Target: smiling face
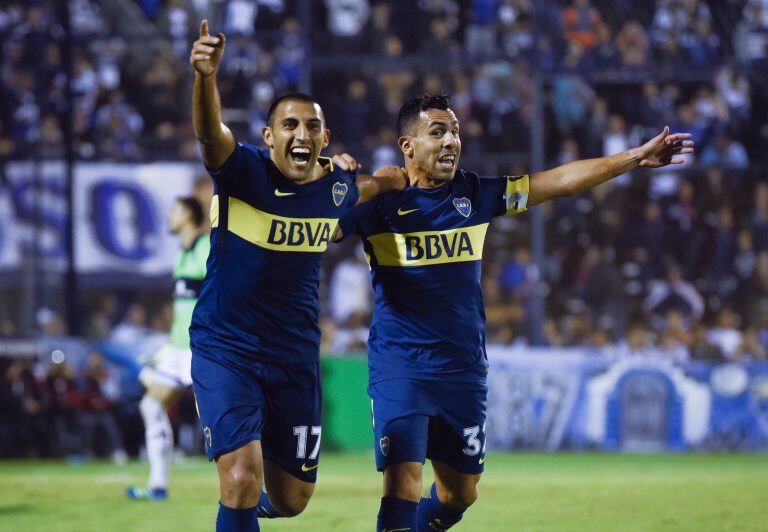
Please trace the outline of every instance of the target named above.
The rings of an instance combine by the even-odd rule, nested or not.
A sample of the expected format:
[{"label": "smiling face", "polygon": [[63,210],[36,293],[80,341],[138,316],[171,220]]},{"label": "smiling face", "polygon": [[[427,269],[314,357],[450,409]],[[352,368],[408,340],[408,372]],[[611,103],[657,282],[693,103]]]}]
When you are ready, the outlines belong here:
[{"label": "smiling face", "polygon": [[451,109],[444,110],[431,108],[420,112],[417,118],[411,121],[405,135],[400,137],[399,144],[408,164],[409,161],[428,176],[429,180],[437,184],[446,182],[452,179],[457,169],[461,150],[461,144],[458,119]]},{"label": "smiling face", "polygon": [[292,181],[301,182],[309,180],[312,176],[320,152],[328,144],[330,133],[325,127],[324,117],[319,104],[297,100],[286,100],[279,103],[274,112],[273,120],[263,131],[263,138],[270,150],[270,158],[275,164],[283,175]]}]

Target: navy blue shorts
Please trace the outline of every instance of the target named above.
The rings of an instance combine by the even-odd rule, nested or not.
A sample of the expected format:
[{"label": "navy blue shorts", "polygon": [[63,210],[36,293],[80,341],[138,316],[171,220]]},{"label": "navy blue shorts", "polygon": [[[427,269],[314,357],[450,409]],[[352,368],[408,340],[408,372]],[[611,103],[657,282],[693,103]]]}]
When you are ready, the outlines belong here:
[{"label": "navy blue shorts", "polygon": [[319,362],[295,364],[269,364],[231,355],[224,358],[213,358],[193,348],[192,367],[193,387],[205,439],[206,452],[210,461],[256,440],[260,440],[264,458],[274,463],[301,480],[308,482],[316,482],[321,436],[321,417],[322,393]]},{"label": "navy blue shorts", "polygon": [[393,463],[416,462],[424,463],[426,458],[443,463],[464,474],[479,474],[484,470],[487,387],[484,383],[473,384],[403,379],[389,379],[369,386],[368,391],[372,404],[377,470],[382,471]]}]

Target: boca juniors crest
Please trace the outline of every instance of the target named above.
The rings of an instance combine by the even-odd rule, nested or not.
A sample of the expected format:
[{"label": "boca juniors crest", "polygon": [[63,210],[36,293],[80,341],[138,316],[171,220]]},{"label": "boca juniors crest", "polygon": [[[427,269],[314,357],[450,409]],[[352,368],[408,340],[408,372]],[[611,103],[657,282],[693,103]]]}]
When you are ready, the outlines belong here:
[{"label": "boca juniors crest", "polygon": [[337,207],[341,205],[348,191],[348,184],[340,182],[335,182],[332,188],[332,197],[334,203]]},{"label": "boca juniors crest", "polygon": [[453,204],[457,210],[462,216],[467,217],[471,214],[471,203],[469,199],[465,197],[459,198],[453,198]]},{"label": "boca juniors crest", "polygon": [[379,443],[380,449],[382,453],[384,456],[388,456],[390,448],[390,438],[387,436],[383,436],[385,437],[380,438]]}]

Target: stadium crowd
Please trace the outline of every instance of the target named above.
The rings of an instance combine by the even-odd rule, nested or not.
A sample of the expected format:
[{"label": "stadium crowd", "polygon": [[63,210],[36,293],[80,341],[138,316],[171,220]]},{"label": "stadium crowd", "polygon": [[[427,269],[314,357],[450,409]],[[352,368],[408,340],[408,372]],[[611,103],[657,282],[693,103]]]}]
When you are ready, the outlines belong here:
[{"label": "stadium crowd", "polygon": [[[74,146],[78,160],[199,160],[189,118],[191,71],[187,62],[188,48],[204,15],[229,38],[219,80],[226,120],[242,139],[259,139],[271,99],[284,92],[309,87],[323,105],[333,135],[332,152],[350,151],[369,169],[399,162],[393,121],[402,99],[417,92],[449,93],[462,126],[464,166],[490,174],[527,172],[536,96],[543,95],[547,165],[618,152],[642,142],[668,124],[676,131],[693,131],[699,154],[681,170],[631,173],[582,196],[545,205],[547,248],[543,268],[535,266],[528,243],[529,217],[498,220],[487,244],[484,278],[489,343],[508,345],[530,342],[533,297],[538,289],[546,296],[545,342],[552,346],[583,346],[615,356],[665,357],[675,361],[765,359],[768,348],[768,84],[768,3],[764,0],[658,0],[654,2],[583,0],[437,0],[293,2],[289,0],[138,0],[127,13],[115,13],[94,0],[71,0]],[[1,433],[15,441],[0,441],[0,449],[33,449],[37,454],[65,453],[78,447],[117,457],[134,452],[142,430],[132,402],[140,392],[128,377],[107,369],[93,341],[135,342],[168,331],[167,292],[124,291],[84,297],[84,336],[75,359],[38,365],[21,359],[0,361],[1,426],[6,427],[23,417],[24,425]],[[55,1],[7,1],[0,7],[0,44],[5,59],[0,69],[0,162],[32,158],[56,159],[64,156],[64,32]],[[349,241],[330,249],[323,277],[323,350],[331,355],[364,349],[371,308],[369,273],[358,244]],[[49,310],[38,313],[37,328],[42,339],[63,336],[59,315]],[[3,337],[18,336],[17,324],[7,320],[0,325]],[[132,31],[136,15],[146,22],[146,32]],[[48,441],[62,441],[62,449],[34,448]],[[190,413],[182,407],[173,422],[185,424]],[[59,439],[38,438],[45,431],[57,431]]]}]

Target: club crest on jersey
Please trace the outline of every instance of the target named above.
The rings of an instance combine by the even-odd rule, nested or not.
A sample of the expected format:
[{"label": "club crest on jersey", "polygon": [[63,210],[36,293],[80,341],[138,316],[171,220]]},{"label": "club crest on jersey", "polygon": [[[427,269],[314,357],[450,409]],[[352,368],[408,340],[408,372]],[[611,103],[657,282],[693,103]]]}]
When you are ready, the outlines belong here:
[{"label": "club crest on jersey", "polygon": [[206,426],[203,430],[206,443],[207,443],[208,447],[212,447],[212,436],[210,428]]},{"label": "club crest on jersey", "polygon": [[390,438],[387,436],[383,436],[385,437],[380,438],[379,443],[380,449],[382,453],[384,456],[388,456],[388,455],[390,448]]},{"label": "club crest on jersey", "polygon": [[462,216],[467,217],[470,215],[472,207],[471,208],[471,203],[469,199],[465,197],[459,198],[453,198],[453,204],[457,210]]},{"label": "club crest on jersey", "polygon": [[348,184],[340,182],[335,182],[332,188],[332,197],[334,203],[337,207],[341,205],[348,191]]}]

